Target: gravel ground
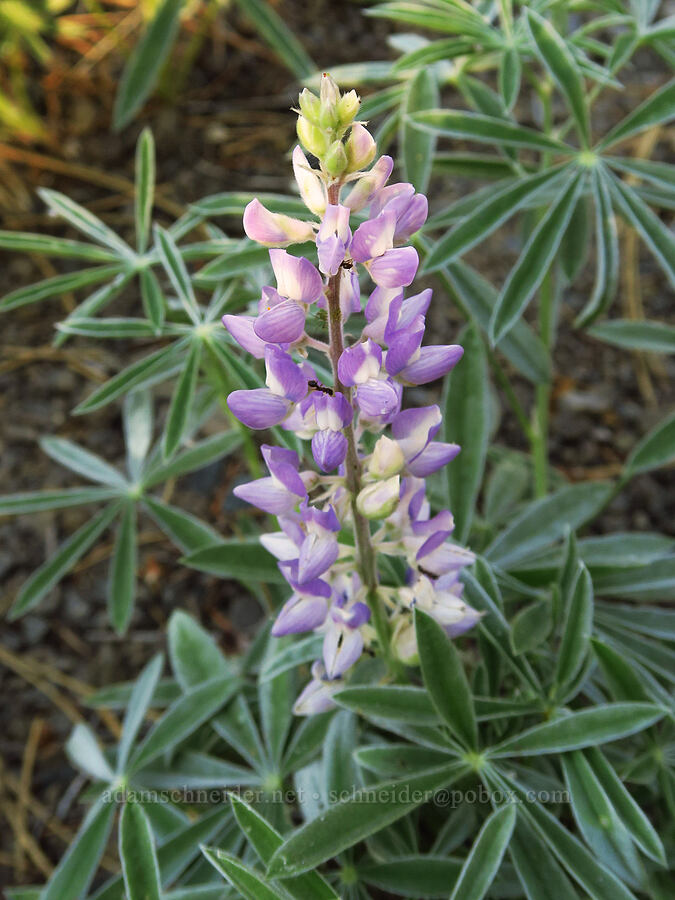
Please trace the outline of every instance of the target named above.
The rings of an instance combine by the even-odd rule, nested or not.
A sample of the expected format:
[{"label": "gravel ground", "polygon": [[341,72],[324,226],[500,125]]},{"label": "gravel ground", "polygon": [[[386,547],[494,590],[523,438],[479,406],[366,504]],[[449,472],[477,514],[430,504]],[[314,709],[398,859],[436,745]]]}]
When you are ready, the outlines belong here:
[{"label": "gravel ground", "polygon": [[[186,609],[209,628],[227,651],[238,648],[261,613],[256,602],[239,587],[180,567],[176,550],[162,540],[146,520],[135,613],[128,636],[118,639],[109,627],[105,607],[105,572],[100,553],[90,554],[36,611],[4,627],[0,652],[0,691],[8,699],[0,714],[1,793],[8,819],[18,828],[26,816],[16,798],[22,767],[29,786],[28,835],[44,852],[43,866],[58,859],[64,848],[51,819],[55,813],[70,826],[80,819],[75,799],[80,784],[62,751],[63,741],[78,715],[86,717],[103,735],[115,724],[85,710],[78,701],[84,690],[134,676],[153,653],[164,646],[166,621],[175,607]],[[228,41],[223,53],[211,46],[176,105],[153,101],[139,120],[120,137],[107,131],[114,69],[66,86],[58,156],[70,164],[85,164],[108,176],[133,177],[133,144],[142,125],[151,124],[157,144],[160,193],[165,209],[221,190],[287,190],[289,171],[279,163],[293,140],[293,118],[288,112],[295,91],[286,73],[234,18],[235,43]],[[68,304],[67,299],[23,308],[4,318],[0,346],[0,493],[73,485],[78,479],[49,460],[37,447],[38,436],[49,432],[80,441],[112,462],[123,459],[120,412],[114,404],[86,418],[70,418],[69,412],[91,389],[91,376],[101,379],[115,372],[139,346],[118,342],[92,347],[72,343],[59,355],[50,350],[54,327]],[[591,272],[576,283],[562,311],[555,361],[556,387],[551,423],[551,460],[571,480],[612,475],[640,436],[675,406],[675,361],[650,361],[652,394],[639,390],[632,357],[571,331],[570,322],[591,285]],[[306,6],[289,0],[279,6],[319,65],[386,56],[386,24],[369,19],[366,28],[356,5],[314,2],[312,23],[305,22]],[[53,187],[90,206],[114,226],[130,230],[133,220],[128,200],[93,179],[89,182],[34,164],[13,169],[24,189],[13,188],[3,210],[4,228],[60,230],[44,214],[32,191],[38,185]],[[21,583],[91,512],[78,509],[0,521],[1,612],[8,609]],[[594,531],[659,530],[674,535],[675,479],[672,471],[637,477],[595,524]],[[228,529],[226,499],[240,468],[236,460],[228,460],[182,480],[171,500],[210,521],[225,534]],[[641,249],[640,280],[647,317],[673,321],[672,293],[646,253]],[[0,842],[0,885],[41,880],[40,868],[12,849],[13,830],[3,827]],[[2,293],[52,274],[38,259],[6,256],[0,278]],[[500,284],[511,260],[496,240],[468,258],[485,275]],[[436,342],[454,339],[461,321],[437,293],[428,336]],[[516,422],[504,412],[498,438],[512,447],[525,449]],[[663,78],[663,71],[640,68],[631,89],[642,93]],[[438,186],[450,199],[467,189],[467,185]],[[516,378],[516,389],[523,402],[531,403],[529,387]],[[616,108],[604,112],[616,119]]]}]

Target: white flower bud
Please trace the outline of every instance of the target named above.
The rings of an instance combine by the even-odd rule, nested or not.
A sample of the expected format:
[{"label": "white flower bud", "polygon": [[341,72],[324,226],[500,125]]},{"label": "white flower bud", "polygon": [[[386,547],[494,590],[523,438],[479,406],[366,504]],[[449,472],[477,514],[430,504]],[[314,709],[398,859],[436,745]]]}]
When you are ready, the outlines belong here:
[{"label": "white flower bud", "polygon": [[392,513],[398,504],[400,492],[400,477],[396,475],[386,480],[367,485],[359,493],[356,500],[356,505],[359,512],[368,519],[385,518]]},{"label": "white flower bud", "polygon": [[339,121],[341,126],[345,127],[352,123],[360,107],[360,99],[355,90],[351,90],[340,98],[337,108]]},{"label": "white flower bud", "polygon": [[378,479],[389,478],[401,471],[405,462],[405,458],[401,449],[396,441],[384,435],[377,440],[371,458],[368,465],[368,471],[371,476]]},{"label": "white flower bud", "polygon": [[394,652],[398,659],[406,665],[414,666],[419,664],[418,648],[415,630],[411,616],[407,615],[399,617],[395,624],[391,644]]},{"label": "white flower bud", "polygon": [[299,115],[297,123],[297,134],[301,143],[307,151],[320,158],[325,154],[328,148],[328,141],[324,133],[315,125],[302,115]]}]

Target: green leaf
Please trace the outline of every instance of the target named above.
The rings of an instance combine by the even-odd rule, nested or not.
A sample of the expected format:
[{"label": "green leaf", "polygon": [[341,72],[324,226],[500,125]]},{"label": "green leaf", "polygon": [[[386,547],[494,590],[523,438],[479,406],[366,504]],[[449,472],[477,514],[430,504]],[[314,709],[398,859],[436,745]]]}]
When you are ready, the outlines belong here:
[{"label": "green leaf", "polygon": [[507,110],[511,110],[517,99],[520,89],[522,69],[521,65],[520,56],[517,49],[513,46],[507,46],[504,51],[501,57],[499,69],[499,89]]},{"label": "green leaf", "polygon": [[107,528],[119,510],[118,503],[112,503],[90,519],[61,545],[55,554],[33,573],[23,585],[9,613],[9,619],[14,620],[38,604],[43,598],[63,577]]},{"label": "green leaf", "polygon": [[134,783],[140,786],[155,789],[175,789],[224,788],[228,786],[244,786],[261,787],[261,779],[257,774],[247,767],[225,761],[220,758],[193,751],[186,751],[175,754],[170,760],[157,759],[134,776]]},{"label": "green leaf", "polygon": [[132,389],[153,384],[166,378],[176,370],[180,364],[180,356],[187,345],[187,339],[182,339],[144,357],[126,368],[92,392],[85,400],[76,407],[74,414],[80,415],[101,408]]},{"label": "green leaf", "polygon": [[433,168],[435,172],[449,176],[500,180],[513,176],[513,166],[499,156],[493,155],[473,153],[450,153],[436,153],[433,162]]},{"label": "green leaf", "polygon": [[456,858],[426,854],[417,856],[407,855],[399,855],[394,859],[381,862],[367,862],[358,865],[359,879],[396,896],[402,896],[422,900],[429,898],[446,897],[450,888],[455,883],[463,864]]},{"label": "green leaf", "polygon": [[223,192],[205,197],[192,204],[192,208],[205,216],[230,216],[241,218],[246,207],[254,198],[259,199],[262,204],[272,212],[295,216],[307,215],[307,209],[301,198],[280,194],[261,192],[257,193],[241,192]]},{"label": "green leaf", "polygon": [[630,455],[626,463],[626,473],[628,477],[666,465],[675,459],[675,415],[674,413],[660,423],[639,442]]},{"label": "green leaf", "polygon": [[675,598],[675,558],[671,557],[649,563],[639,567],[614,571],[595,578],[596,595],[610,596],[634,599],[662,601]]},{"label": "green leaf", "polygon": [[295,669],[300,665],[312,661],[321,655],[323,640],[319,634],[311,634],[278,650],[277,654],[265,658],[258,677],[258,684],[263,683],[290,669]]},{"label": "green leaf", "polygon": [[557,166],[517,180],[498,190],[492,190],[487,198],[473,209],[470,215],[463,218],[458,225],[433,245],[423,267],[423,272],[432,272],[442,267],[483,240],[527,203],[543,188],[549,186],[568,170],[569,166]]},{"label": "green leaf", "polygon": [[246,900],[286,900],[281,888],[277,888],[272,885],[259,873],[250,868],[233,856],[216,848],[202,847],[202,852],[206,858],[227,881],[237,890],[238,896]]},{"label": "green leaf", "polygon": [[119,841],[119,852],[122,868],[127,900],[160,900],[162,895],[159,869],[153,836],[149,821],[142,807],[134,802],[126,801],[120,818]]},{"label": "green leaf", "polygon": [[519,814],[509,847],[509,852],[519,879],[524,889],[524,895],[530,900],[578,900],[578,896],[564,872],[542,839],[525,817]]},{"label": "green leaf", "polygon": [[632,666],[624,656],[608,645],[597,639],[592,639],[593,650],[598,660],[612,696],[619,701],[626,701],[649,702],[653,699],[648,692]]},{"label": "green leaf", "polygon": [[[289,877],[311,869],[384,828],[430,799],[437,790],[448,787],[466,773],[467,767],[460,762],[418,773],[410,778],[377,784],[355,791],[351,797],[330,807],[318,818],[293,832],[271,859],[268,872],[273,877]],[[363,802],[369,797],[383,798],[378,802]]]},{"label": "green leaf", "polygon": [[337,703],[364,716],[425,725],[438,725],[439,716],[426,691],[418,687],[398,685],[352,685],[341,689],[333,696]]},{"label": "green leaf", "polygon": [[291,29],[287,25],[266,0],[236,0],[244,13],[253,23],[257,32],[279,57],[289,70],[300,80],[304,79],[316,70],[316,65],[306,51]]},{"label": "green leaf", "polygon": [[[491,314],[497,300],[497,293],[493,286],[474,269],[462,261],[458,260],[439,270],[439,277],[445,289],[465,313],[469,317],[473,318],[483,332],[487,333]],[[498,348],[518,371],[535,384],[544,383],[550,378],[550,360],[547,350],[540,338],[535,335],[530,326],[521,320],[516,323],[514,327],[499,344]],[[413,241],[426,254],[429,249],[429,243],[419,235]]]},{"label": "green leaf", "polygon": [[144,668],[133,686],[126,710],[121,736],[118,748],[117,763],[118,772],[123,773],[133,744],[146,715],[159,681],[164,662],[162,653],[157,653]]},{"label": "green leaf", "polygon": [[263,581],[267,583],[284,583],[275,558],[264,549],[257,538],[243,540],[231,539],[224,541],[219,537],[217,543],[212,542],[212,546],[201,548],[187,555],[182,561],[185,565],[220,577],[244,581]]},{"label": "green leaf", "polygon": [[127,468],[132,478],[137,480],[142,470],[143,464],[152,441],[153,427],[153,400],[151,392],[147,390],[138,390],[129,392],[125,395],[123,407],[123,419],[125,442],[127,453]]},{"label": "green leaf", "polygon": [[66,754],[73,765],[95,779],[107,783],[113,780],[114,774],[103,753],[94,734],[88,726],[79,722],[74,728],[65,746]]},{"label": "green leaf", "polygon": [[235,698],[226,711],[214,719],[211,724],[214,730],[244,758],[249,762],[254,769],[259,770],[266,764],[266,752],[261,740],[259,732],[249,706],[241,692]]},{"label": "green leaf", "polygon": [[199,324],[201,316],[188,270],[176,244],[170,233],[156,224],[154,230],[156,245],[160,260],[179,299],[188,316],[194,324]]},{"label": "green leaf", "polygon": [[589,110],[585,95],[583,79],[569,47],[550,23],[531,9],[527,9],[527,23],[538,54],[566,99],[575,121],[583,146],[588,147],[590,143],[590,129]]},{"label": "green leaf", "polygon": [[249,244],[245,245],[214,260],[199,270],[196,276],[196,284],[208,287],[213,284],[239,275],[248,274],[251,270],[269,263],[269,252],[267,248]]},{"label": "green leaf", "polygon": [[193,444],[169,461],[150,466],[148,471],[143,475],[143,484],[149,488],[163,481],[181,476],[207,466],[233,452],[241,446],[243,439],[242,433],[237,431],[225,431]]},{"label": "green leaf", "polygon": [[191,554],[204,547],[220,542],[221,538],[210,526],[196,517],[172,505],[166,504],[156,498],[145,496],[142,501],[150,514],[170,540],[185,553]]},{"label": "green leaf", "polygon": [[465,350],[465,355],[448,379],[444,407],[444,441],[459,443],[462,450],[447,468],[450,503],[455,522],[455,538],[464,543],[468,538],[478,494],[483,478],[491,421],[490,406],[489,377],[485,347],[474,325],[464,329],[458,340]]},{"label": "green leaf", "polygon": [[408,117],[414,113],[436,107],[439,101],[438,86],[433,70],[421,68],[407,86],[401,110],[402,114],[400,122],[399,142],[404,180],[412,183],[417,191],[423,193],[427,190],[436,141],[435,135],[420,130],[411,126]]},{"label": "green leaf", "polygon": [[108,588],[108,610],[111,621],[117,633],[122,634],[126,631],[132,614],[135,597],[137,558],[137,545],[136,504],[127,501],[119,524],[110,569]]},{"label": "green leaf", "polygon": [[116,263],[111,265],[100,266],[54,276],[34,284],[14,290],[0,299],[0,312],[6,312],[36,302],[76,290],[112,278],[120,273],[121,265]]},{"label": "green leaf", "polygon": [[[230,798],[235,817],[241,829],[263,864],[267,865],[276,851],[283,843],[283,837],[258,813],[239,797],[233,794]],[[309,872],[296,878],[283,880],[283,890],[295,900],[337,900],[337,895],[317,872]]]},{"label": "green leaf", "polygon": [[565,780],[571,800],[571,809],[580,832],[596,858],[605,866],[626,882],[634,885],[642,879],[641,866],[638,857],[627,830],[620,820],[585,756],[580,750],[569,754],[564,754],[561,759]]},{"label": "green leaf", "polygon": [[98,456],[88,451],[76,444],[66,439],[54,437],[45,437],[40,439],[40,447],[48,455],[59,463],[91,480],[117,488],[125,489],[127,485],[125,478],[113,467]]},{"label": "green leaf", "polygon": [[163,439],[163,454],[165,459],[170,458],[177,449],[185,430],[192,404],[199,374],[202,346],[202,341],[193,338],[185,365],[176,385],[172,398]]},{"label": "green leaf", "polygon": [[531,236],[516,264],[509,274],[493,312],[490,326],[493,342],[497,343],[508,333],[520,316],[547,273],[555,256],[574,209],[584,180],[583,173],[577,172],[571,176]]},{"label": "green leaf", "polygon": [[500,866],[512,834],[516,818],[516,804],[509,804],[496,811],[486,820],[473,844],[449,900],[482,900],[488,891]]},{"label": "green leaf", "polygon": [[582,194],[578,199],[562,241],[560,251],[560,261],[567,280],[570,284],[574,282],[584,267],[588,257],[590,242],[590,216],[588,199]]},{"label": "green leaf", "polygon": [[613,768],[598,748],[589,748],[584,752],[597,780],[617,815],[633,839],[644,853],[660,865],[666,866],[665,853],[661,839],[645,814],[632,797]]},{"label": "green leaf", "polygon": [[603,156],[604,162],[612,168],[637,176],[641,179],[651,182],[657,187],[668,189],[675,187],[675,165],[646,159],[633,159],[629,157],[613,157]]},{"label": "green leaf", "polygon": [[502,531],[488,548],[485,555],[490,562],[504,568],[511,566],[517,561],[527,558],[543,547],[561,538],[567,529],[575,530],[594,516],[603,506],[611,492],[611,485],[607,483],[569,485],[549,496],[533,502]]},{"label": "green leaf", "polygon": [[548,753],[559,753],[613,741],[640,732],[664,716],[665,708],[647,703],[613,703],[582,710],[533,727],[500,743],[489,751],[490,757],[527,756],[537,756]]},{"label": "green leaf", "polygon": [[105,850],[115,811],[115,804],[100,798],[89,811],[76,836],[54,871],[41,895],[42,900],[79,900],[85,896],[97,869],[100,858]]},{"label": "green leaf", "polygon": [[675,79],[654,92],[638,107],[627,116],[605,136],[598,146],[599,151],[612,145],[671,118],[675,109]]},{"label": "green leaf", "polygon": [[452,110],[436,109],[413,114],[410,118],[413,125],[445,137],[457,138],[486,143],[496,146],[521,147],[541,151],[571,151],[565,144],[534,130],[516,124],[504,119],[477,113]]},{"label": "green leaf", "polygon": [[0,516],[7,515],[15,515],[67,508],[107,500],[119,496],[119,491],[110,488],[92,487],[90,488],[78,488],[32,492],[25,492],[0,496]]},{"label": "green leaf", "polygon": [[141,133],[137,142],[136,149],[135,171],[136,175],[135,190],[135,220],[137,249],[139,253],[144,253],[147,248],[153,206],[156,171],[155,160],[155,146],[152,131],[147,126]]},{"label": "green leaf", "polygon": [[52,236],[48,235],[7,231],[0,231],[0,249],[39,254],[41,256],[78,259],[82,259],[92,262],[112,262],[118,258],[118,254],[113,251],[86,243]]},{"label": "green leaf", "polygon": [[413,774],[417,771],[439,766],[452,761],[451,754],[440,750],[412,744],[386,744],[362,747],[354,752],[354,758],[360,767],[364,768],[382,778],[399,778]]},{"label": "green leaf", "polygon": [[660,322],[645,320],[621,319],[615,319],[595,325],[589,330],[589,334],[593,337],[616,346],[632,350],[671,354],[675,352],[675,326]]},{"label": "green leaf", "polygon": [[177,744],[215,714],[232,696],[237,686],[230,676],[224,678],[216,677],[186,692],[168,709],[136,750],[130,761],[131,770],[136,771],[145,766],[160,755]]},{"label": "green leaf", "polygon": [[511,644],[514,654],[518,655],[522,653],[529,652],[540,646],[550,633],[552,625],[551,601],[547,598],[543,598],[521,609],[514,617],[511,623]]},{"label": "green leaf", "polygon": [[[259,715],[266,748],[269,756],[275,768],[281,765],[284,749],[293,718],[293,704],[297,694],[294,674],[290,669],[285,669],[273,678],[258,682],[258,695]],[[286,646],[292,644],[294,636],[282,638],[269,638],[263,662],[263,666],[267,663],[273,664],[274,660]]]},{"label": "green leaf", "polygon": [[161,332],[165,317],[166,308],[165,298],[156,276],[150,267],[141,270],[140,275],[140,285],[143,308],[148,319],[152,325],[156,334]]},{"label": "green leaf", "polygon": [[471,749],[476,749],[478,741],[476,721],[472,695],[461,660],[455,647],[439,624],[417,606],[414,612],[415,628],[423,679],[431,700],[439,715],[449,726],[453,734]]},{"label": "green leaf", "polygon": [[113,112],[113,128],[118,131],[125,127],[134,117],[156,85],[160,72],[168,58],[178,30],[180,14],[185,0],[163,0],[157,8],[152,20],[141,38],[134,48],[129,60],[125,66],[116,96]]},{"label": "green leaf", "polygon": [[635,191],[619,179],[607,174],[610,191],[619,209],[630,225],[635,228],[656,258],[671,283],[675,286],[675,238],[672,233],[652,210],[643,202]]},{"label": "green leaf", "polygon": [[563,629],[562,639],[557,657],[555,678],[557,697],[563,697],[574,681],[581,668],[589,650],[589,644],[593,626],[593,585],[587,569],[581,562],[578,567],[577,573]]},{"label": "green leaf", "polygon": [[182,689],[186,691],[214,677],[224,678],[232,674],[228,663],[211,635],[186,613],[176,609],[169,618],[168,631],[169,653],[172,669]]},{"label": "green leaf", "polygon": [[131,247],[95,215],[62,193],[46,188],[39,188],[38,193],[43,202],[48,206],[50,213],[64,219],[75,228],[85,234],[93,240],[128,260],[132,260],[136,257]]},{"label": "green leaf", "polygon": [[608,308],[614,297],[618,286],[619,274],[619,253],[617,224],[612,208],[608,186],[605,179],[601,177],[597,169],[592,172],[591,187],[595,210],[596,275],[591,297],[575,322],[576,327],[582,327],[588,324],[602,312]]},{"label": "green leaf", "polygon": [[156,333],[152,323],[140,318],[130,318],[112,317],[104,319],[71,316],[62,323],[57,323],[57,328],[62,335],[81,335],[98,339],[109,339],[152,338]]}]

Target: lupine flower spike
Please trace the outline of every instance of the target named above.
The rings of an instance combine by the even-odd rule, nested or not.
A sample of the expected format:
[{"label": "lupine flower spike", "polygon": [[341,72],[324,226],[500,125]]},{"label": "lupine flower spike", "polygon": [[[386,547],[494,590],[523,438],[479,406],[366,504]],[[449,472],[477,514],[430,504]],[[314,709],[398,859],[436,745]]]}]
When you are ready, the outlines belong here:
[{"label": "lupine flower spike", "polygon": [[[223,322],[233,339],[255,357],[266,361],[266,388],[231,393],[227,400],[233,414],[251,429],[280,425],[308,442],[318,471],[303,468],[296,452],[264,445],[262,450],[270,475],[236,488],[236,495],[278,518],[280,531],[262,536],[262,544],[273,554],[292,591],[271,631],[276,636],[316,630],[324,635],[323,658],[312,666],[313,678],[295,703],[298,715],[327,710],[365,648],[377,650],[393,665],[415,664],[417,655],[411,609],[420,605],[453,637],[474,626],[480,615],[463,601],[460,570],[474,561],[473,553],[451,542],[453,517],[447,509],[432,517],[423,479],[452,461],[460,447],[434,440],[442,424],[438,406],[402,409],[403,386],[424,384],[443,377],[460,361],[463,352],[460,346],[423,346],[426,313],[431,299],[431,290],[405,297],[418,268],[417,251],[406,243],[427,219],[427,200],[409,184],[387,184],[394,162],[384,155],[372,164],[377,148],[364,123],[356,121],[360,102],[354,90],[342,96],[332,77],[323,75],[319,98],[306,89],[300,95],[297,131],[300,143],[293,152],[293,169],[300,193],[313,219],[305,221],[269,212],[256,198],[244,211],[244,229],[251,239],[269,247],[276,285],[263,288],[256,316],[225,316]],[[397,588],[379,584],[377,556],[399,557],[405,562],[406,584]],[[317,244],[315,261],[289,254],[284,247],[311,240]],[[342,325],[355,313],[364,316],[360,335],[346,343]],[[327,318],[329,342],[320,341],[306,333],[321,312]],[[322,352],[328,359],[333,383],[325,385],[319,376]],[[361,281],[375,284],[365,303],[361,301]],[[306,153],[317,159],[318,167],[311,166]]]}]

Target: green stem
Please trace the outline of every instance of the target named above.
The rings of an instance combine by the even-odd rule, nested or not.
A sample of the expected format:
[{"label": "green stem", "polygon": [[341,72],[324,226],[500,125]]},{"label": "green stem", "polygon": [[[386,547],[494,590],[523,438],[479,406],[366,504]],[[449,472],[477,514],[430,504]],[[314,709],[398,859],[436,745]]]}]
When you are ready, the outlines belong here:
[{"label": "green stem", "polygon": [[[399,668],[391,650],[391,631],[386,611],[378,591],[379,582],[375,551],[372,545],[369,521],[357,510],[356,499],[361,489],[361,466],[353,427],[351,423],[343,429],[347,440],[347,453],[345,461],[345,482],[349,492],[358,562],[363,583],[367,590],[367,599],[380,648],[391,674],[395,677]],[[350,401],[351,390],[341,383],[338,372],[338,361],[344,350],[344,341],[339,294],[340,272],[329,278],[327,289],[329,340],[329,356],[332,368],[335,391],[342,393]],[[331,204],[339,204],[340,183],[336,183],[328,188],[328,199]]]}]

